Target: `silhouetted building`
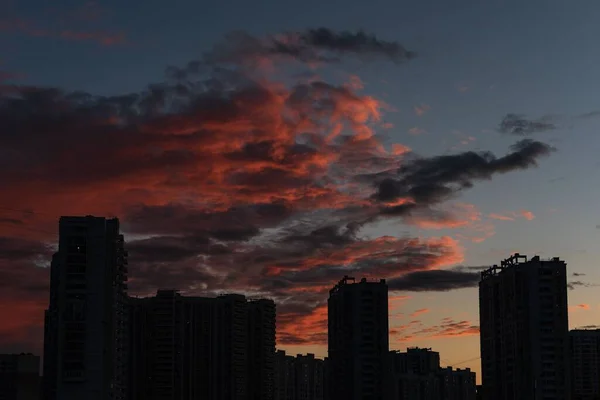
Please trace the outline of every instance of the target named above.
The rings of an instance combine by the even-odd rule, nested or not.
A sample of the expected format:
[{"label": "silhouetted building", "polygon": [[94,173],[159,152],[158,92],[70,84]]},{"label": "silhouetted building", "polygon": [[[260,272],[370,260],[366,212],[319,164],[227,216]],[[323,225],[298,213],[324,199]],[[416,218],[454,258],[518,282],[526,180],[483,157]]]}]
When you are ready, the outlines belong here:
[{"label": "silhouetted building", "polygon": [[439,378],[437,374],[440,368],[440,360],[439,353],[431,351],[430,349],[410,348],[405,352],[392,352],[389,354],[390,358],[390,378],[388,379],[389,387],[389,400],[440,400],[441,391]]},{"label": "silhouetted building", "polygon": [[482,385],[477,385],[476,388],[476,399],[479,400],[483,400],[483,390]]},{"label": "silhouetted building", "polygon": [[388,287],[384,280],[373,282],[362,279],[357,283],[353,278],[345,276],[330,292],[328,303],[328,341],[329,375],[331,380],[328,384],[330,388],[330,400],[361,400],[365,399],[380,400],[384,399],[386,382],[385,381],[389,348],[388,319]]},{"label": "silhouetted building", "polygon": [[249,400],[274,400],[275,359],[276,343],[276,311],[274,302],[270,300],[261,299],[248,302],[248,331],[249,351],[248,355],[249,385]]},{"label": "silhouetted building", "polygon": [[286,354],[285,350],[277,350],[275,357],[275,381],[274,400],[294,400],[296,391],[295,382],[296,382],[295,375],[295,357]]},{"label": "silhouetted building", "polygon": [[59,249],[52,259],[51,274],[50,305],[45,315],[44,374],[44,397],[50,400],[124,400],[126,396],[127,380],[127,319],[126,306],[127,254],[125,250],[123,236],[119,233],[119,220],[87,216],[83,217],[61,217],[59,224]]},{"label": "silhouetted building", "polygon": [[393,400],[475,400],[476,390],[475,373],[468,369],[458,369],[454,370],[450,367],[441,368],[439,353],[424,348],[410,348],[405,352],[390,352],[390,364],[389,395],[388,399]]},{"label": "silhouetted building", "polygon": [[452,367],[448,367],[444,368],[441,368],[438,374],[440,380],[441,400],[476,400],[476,374],[469,369],[471,368],[459,369],[452,369]]},{"label": "silhouetted building", "polygon": [[535,400],[570,399],[570,387],[569,348],[567,302],[566,263],[557,258],[542,260],[537,256],[528,261],[526,256],[516,254],[502,262],[500,266],[494,266],[482,272],[479,285],[480,307],[480,334],[482,369],[482,382],[485,400],[505,400],[512,399]]},{"label": "silhouetted building", "polygon": [[600,400],[600,329],[579,329],[570,331],[571,354],[572,382],[572,400]]},{"label": "silhouetted building", "polygon": [[40,362],[40,358],[33,354],[0,354],[0,400],[40,400],[40,378],[39,374]]},{"label": "silhouetted building", "polygon": [[[216,298],[188,297],[171,290],[160,290],[155,297],[130,299],[131,346],[130,400],[248,400],[251,393],[273,393],[273,376],[275,365],[275,304],[270,300],[247,301],[243,295],[224,295]],[[250,376],[262,376],[264,380],[250,384]],[[251,362],[249,354],[257,355],[256,363]]]},{"label": "silhouetted building", "polygon": [[286,355],[285,351],[279,349],[276,354],[276,359],[275,400],[325,400],[325,365],[324,360],[315,358],[314,354],[301,355],[299,354],[295,357]]}]

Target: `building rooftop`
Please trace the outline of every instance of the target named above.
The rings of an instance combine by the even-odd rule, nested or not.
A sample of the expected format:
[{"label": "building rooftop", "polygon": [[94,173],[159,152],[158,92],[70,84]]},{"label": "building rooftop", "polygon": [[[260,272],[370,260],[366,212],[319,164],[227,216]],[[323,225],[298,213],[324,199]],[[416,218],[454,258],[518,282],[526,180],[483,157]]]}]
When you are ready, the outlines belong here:
[{"label": "building rooftop", "polygon": [[356,278],[346,275],[330,290],[330,294],[333,294],[340,290],[344,286],[356,284],[386,284],[386,279],[373,280],[369,280],[364,277],[358,282],[356,282]]},{"label": "building rooftop", "polygon": [[538,264],[542,262],[562,262],[559,257],[554,257],[550,259],[542,259],[537,255],[528,260],[528,257],[519,253],[515,253],[515,254],[506,259],[501,262],[500,266],[495,265],[481,272],[481,279],[484,280],[492,276],[496,276],[505,270],[515,266],[527,264]]}]

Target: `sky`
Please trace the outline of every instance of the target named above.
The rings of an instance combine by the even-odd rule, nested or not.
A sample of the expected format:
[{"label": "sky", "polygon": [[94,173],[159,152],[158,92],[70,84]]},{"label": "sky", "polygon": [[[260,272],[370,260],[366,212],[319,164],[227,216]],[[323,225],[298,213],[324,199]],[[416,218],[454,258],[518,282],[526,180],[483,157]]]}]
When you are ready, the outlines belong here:
[{"label": "sky", "polygon": [[600,302],[596,298],[599,221],[597,214],[600,137],[600,81],[597,76],[600,4],[593,0],[543,0],[315,1],[170,1],[80,1],[0,0],[0,351],[42,351],[43,310],[48,302],[49,258],[56,247],[58,218],[62,215],[119,216],[130,253],[130,293],[149,296],[159,288],[175,288],[188,295],[214,295],[228,291],[273,298],[278,304],[278,346],[294,354],[310,352],[326,357],[326,302],[329,288],[345,275],[387,279],[390,291],[390,348],[400,350],[417,345],[439,351],[443,364],[479,370],[478,297],[479,268],[495,264],[515,253],[564,258],[569,268],[570,327],[596,325]]}]

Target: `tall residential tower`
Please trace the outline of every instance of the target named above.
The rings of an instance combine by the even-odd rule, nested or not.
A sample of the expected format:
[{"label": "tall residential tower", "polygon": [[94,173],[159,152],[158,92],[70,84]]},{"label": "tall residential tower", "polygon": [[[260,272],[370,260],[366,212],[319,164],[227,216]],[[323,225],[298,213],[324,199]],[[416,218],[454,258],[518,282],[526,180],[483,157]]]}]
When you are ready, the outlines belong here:
[{"label": "tall residential tower", "polygon": [[127,254],[125,250],[123,237],[120,233],[118,220],[87,216],[83,217],[61,217],[59,223],[59,248],[52,258],[50,304],[45,317],[44,371],[43,392],[47,400],[122,400],[126,399],[127,379],[127,320],[126,306]]},{"label": "tall residential tower", "polygon": [[596,400],[600,399],[600,329],[578,329],[570,331],[572,386],[572,400]]},{"label": "tall residential tower", "polygon": [[501,266],[494,266],[482,272],[479,286],[480,328],[483,398],[487,400],[570,400],[569,339],[568,329],[566,263],[558,258],[543,260],[536,256],[529,260],[524,255],[517,254],[501,262]]},{"label": "tall residential tower", "polygon": [[385,280],[371,282],[364,278],[357,282],[351,277],[345,276],[330,292],[328,303],[328,343],[330,400],[381,400],[385,398],[387,364],[389,348],[388,323],[388,288]]},{"label": "tall residential tower", "polygon": [[129,400],[136,400],[264,400],[273,400],[273,385],[275,362],[275,303],[271,300],[248,301],[245,296],[237,294],[222,295],[215,298],[184,296],[173,290],[159,290],[155,297],[131,298],[130,317],[131,335]]}]

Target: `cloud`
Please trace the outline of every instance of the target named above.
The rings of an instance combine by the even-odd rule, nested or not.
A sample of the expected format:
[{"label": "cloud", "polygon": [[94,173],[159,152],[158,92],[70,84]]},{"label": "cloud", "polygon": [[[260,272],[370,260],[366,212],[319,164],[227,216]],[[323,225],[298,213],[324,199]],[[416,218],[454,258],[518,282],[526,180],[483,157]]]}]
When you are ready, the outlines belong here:
[{"label": "cloud", "polygon": [[600,110],[594,110],[596,111],[592,111],[578,115],[577,118],[584,119],[588,119],[595,118],[600,116]]},{"label": "cloud", "polygon": [[422,308],[424,309],[419,309],[414,311],[414,312],[410,314],[410,317],[416,317],[423,314],[430,312],[430,310],[426,308]]},{"label": "cloud", "polygon": [[0,237],[0,318],[3,322],[0,326],[0,351],[5,352],[33,351],[41,355],[42,345],[41,338],[43,334],[44,310],[47,306],[48,300],[49,278],[49,259],[52,249],[44,243],[25,239]]},{"label": "cloud", "polygon": [[417,226],[424,229],[443,229],[467,227],[480,220],[481,214],[473,204],[460,203],[456,203],[442,209],[438,208],[430,208],[416,209],[402,219],[408,224]]},{"label": "cloud", "polygon": [[413,110],[417,116],[422,116],[430,110],[431,108],[429,105],[425,104],[419,104],[421,105],[414,106]]},{"label": "cloud", "polygon": [[388,59],[396,63],[403,63],[416,57],[416,53],[407,49],[398,42],[383,40],[372,34],[361,31],[337,31],[322,27],[315,29],[309,29],[304,31],[288,32],[262,37],[256,37],[241,31],[233,32],[227,35],[224,41],[218,44],[210,51],[206,53],[203,61],[209,64],[220,63],[231,63],[262,67],[271,66],[273,62],[281,60],[286,61],[293,60],[308,64],[336,63],[341,61],[344,56],[355,56],[365,60],[380,58]]},{"label": "cloud", "polygon": [[321,305],[311,312],[306,314],[299,314],[296,312],[278,312],[277,320],[278,324],[277,337],[277,343],[283,345],[325,345],[327,342],[327,305]]},{"label": "cloud", "polygon": [[446,291],[472,287],[476,287],[480,279],[480,273],[467,271],[459,269],[450,269],[446,270],[433,270],[412,272],[396,278],[390,279],[387,282],[390,291]]},{"label": "cloud", "polygon": [[583,325],[585,326],[580,326],[574,329],[576,329],[591,330],[600,329],[600,325]]},{"label": "cloud", "polygon": [[573,290],[577,288],[578,287],[594,287],[598,286],[597,284],[586,282],[581,281],[577,280],[578,281],[572,281],[567,283],[567,286],[569,290]]},{"label": "cloud", "polygon": [[572,276],[577,277],[584,276],[587,274],[583,273],[574,272],[573,271]]},{"label": "cloud", "polygon": [[489,152],[482,152],[478,153],[471,151],[456,154],[408,160],[394,173],[382,174],[368,178],[376,181],[377,190],[373,198],[384,204],[392,204],[400,199],[406,199],[402,204],[387,206],[383,206],[382,213],[387,214],[403,215],[408,214],[415,209],[429,206],[444,202],[460,191],[472,187],[475,181],[482,180],[489,180],[495,175],[536,166],[539,158],[549,155],[554,149],[546,144],[541,142],[529,140],[521,140],[511,147],[511,152],[504,156],[498,158]]},{"label": "cloud", "polygon": [[492,213],[488,215],[489,218],[497,220],[508,221],[514,221],[515,218],[513,214],[511,213],[506,214],[508,215],[496,213]]},{"label": "cloud", "polygon": [[530,221],[534,219],[535,217],[535,215],[530,211],[524,210],[520,210],[520,215],[524,218]]},{"label": "cloud", "polygon": [[414,332],[414,335],[435,338],[437,338],[467,336],[479,335],[479,326],[475,325],[469,321],[465,320],[457,321],[448,317],[442,320],[442,322],[438,325],[431,326]]},{"label": "cloud", "polygon": [[590,310],[591,308],[589,304],[582,303],[584,304],[572,305],[574,306],[569,306],[569,311],[574,312],[581,310]]},{"label": "cloud", "polygon": [[541,118],[537,120],[531,120],[520,114],[507,114],[500,123],[498,130],[502,133],[521,136],[529,135],[540,132],[544,132],[556,129],[556,126],[551,122],[550,122],[548,117]]},{"label": "cloud", "polygon": [[18,18],[13,19],[8,19],[0,20],[0,31],[12,33],[16,33],[33,37],[43,37],[54,38],[72,41],[82,41],[93,42],[103,46],[109,46],[122,45],[127,43],[126,35],[122,32],[109,32],[102,30],[91,30],[85,29],[81,30],[75,29],[64,29],[51,26],[41,25],[35,21]]},{"label": "cloud", "polygon": [[[194,61],[181,68],[169,68],[163,82],[151,84],[139,92],[107,96],[49,88],[0,83],[0,198],[4,199],[0,234],[0,289],[5,289],[0,319],[12,321],[0,334],[0,342],[15,346],[40,340],[43,310],[47,303],[48,265],[55,241],[59,215],[117,215],[121,220],[130,255],[130,294],[147,296],[159,288],[176,288],[189,295],[214,295],[226,291],[273,298],[278,305],[279,343],[300,344],[325,343],[324,303],[331,286],[345,274],[386,279],[397,290],[446,290],[472,286],[464,271],[446,269],[464,261],[463,248],[457,238],[367,235],[381,221],[455,227],[479,217],[476,207],[446,205],[446,201],[481,180],[490,179],[496,174],[532,167],[553,149],[541,142],[521,141],[506,155],[499,158],[488,152],[466,152],[448,156],[420,157],[402,143],[390,144],[376,133],[389,106],[365,92],[354,78],[350,83],[276,76],[247,65],[246,61],[264,56],[263,61],[337,59],[350,55],[366,59],[382,58],[403,61],[412,58],[392,42],[385,42],[371,35],[307,31],[262,37],[239,48],[227,38],[228,49],[217,46],[210,63]],[[12,323],[16,309],[24,318]]]},{"label": "cloud", "polygon": [[468,320],[456,320],[450,317],[446,317],[441,320],[439,324],[426,326],[420,320],[413,320],[408,323],[396,326],[392,326],[390,329],[391,342],[397,343],[401,343],[414,340],[417,338],[421,339],[426,338],[434,339],[445,338],[450,338],[466,336],[472,336],[479,335],[479,327]]},{"label": "cloud", "polygon": [[24,76],[23,74],[0,70],[0,84],[1,84],[7,81],[12,81],[23,78]]},{"label": "cloud", "polygon": [[426,130],[423,129],[418,127],[413,127],[408,130],[409,135],[410,134],[416,136],[421,135],[427,133]]},{"label": "cloud", "polygon": [[497,220],[506,221],[513,221],[519,217],[525,218],[530,221],[534,219],[535,215],[530,211],[523,209],[519,211],[514,211],[502,213],[492,213],[488,215],[489,218]]}]

